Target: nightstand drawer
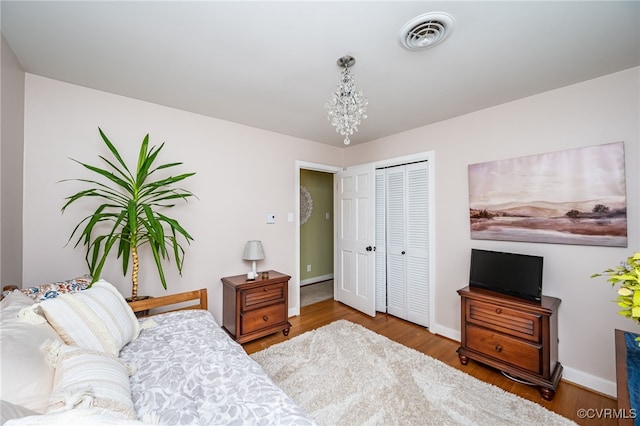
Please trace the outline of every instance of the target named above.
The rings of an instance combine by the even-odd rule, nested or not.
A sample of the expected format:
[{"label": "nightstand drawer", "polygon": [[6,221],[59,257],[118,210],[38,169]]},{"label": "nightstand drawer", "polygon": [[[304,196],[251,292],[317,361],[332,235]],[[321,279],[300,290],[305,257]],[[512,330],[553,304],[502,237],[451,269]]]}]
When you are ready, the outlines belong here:
[{"label": "nightstand drawer", "polygon": [[254,309],[258,307],[275,303],[285,300],[285,287],[284,283],[274,284],[247,290],[241,290],[241,309],[244,313],[245,310]]},{"label": "nightstand drawer", "polygon": [[500,305],[478,301],[468,301],[466,312],[466,321],[470,323],[483,326],[514,336],[523,338],[534,342],[541,343],[541,337],[540,328],[541,316],[534,314],[510,309]]},{"label": "nightstand drawer", "polygon": [[245,313],[241,314],[241,334],[251,333],[277,324],[286,322],[287,316],[287,309],[284,303],[280,303],[262,308],[249,311]]},{"label": "nightstand drawer", "polygon": [[466,347],[500,360],[538,374],[541,374],[541,366],[542,346],[527,342],[482,328],[471,325],[467,325],[466,332]]}]

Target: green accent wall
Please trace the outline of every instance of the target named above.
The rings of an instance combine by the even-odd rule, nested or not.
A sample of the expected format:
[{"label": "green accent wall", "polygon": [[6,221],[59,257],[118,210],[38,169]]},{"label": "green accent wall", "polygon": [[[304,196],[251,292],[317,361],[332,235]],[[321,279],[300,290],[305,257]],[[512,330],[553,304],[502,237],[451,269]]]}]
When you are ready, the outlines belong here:
[{"label": "green accent wall", "polygon": [[[302,281],[333,274],[334,227],[333,194],[333,174],[329,173],[307,170],[300,170],[300,185],[305,187],[311,195],[313,206],[312,213],[306,223],[300,225],[300,280]],[[307,272],[307,265],[311,265],[311,272]],[[329,218],[325,218],[328,212]]]}]

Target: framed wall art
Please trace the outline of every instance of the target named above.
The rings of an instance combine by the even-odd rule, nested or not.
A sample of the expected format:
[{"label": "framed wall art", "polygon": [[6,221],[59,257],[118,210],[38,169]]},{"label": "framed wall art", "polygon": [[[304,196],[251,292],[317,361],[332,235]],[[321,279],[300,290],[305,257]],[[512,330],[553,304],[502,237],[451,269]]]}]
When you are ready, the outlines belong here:
[{"label": "framed wall art", "polygon": [[627,247],[627,220],[624,142],[613,143],[504,160],[468,165],[470,226],[472,239]]}]

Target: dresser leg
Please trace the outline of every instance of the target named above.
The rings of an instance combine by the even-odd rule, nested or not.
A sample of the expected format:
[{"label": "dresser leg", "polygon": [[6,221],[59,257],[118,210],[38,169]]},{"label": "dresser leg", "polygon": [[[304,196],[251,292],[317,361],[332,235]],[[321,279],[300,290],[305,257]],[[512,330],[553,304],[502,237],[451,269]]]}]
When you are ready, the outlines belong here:
[{"label": "dresser leg", "polygon": [[470,359],[466,356],[461,354],[459,354],[459,358],[462,365],[467,365],[469,360]]},{"label": "dresser leg", "polygon": [[554,400],[553,399],[555,395],[555,390],[541,387],[540,386],[539,390],[542,397],[544,399],[548,401]]},{"label": "dresser leg", "polygon": [[284,336],[288,336],[290,331],[290,328],[287,328],[283,330],[283,334]]}]

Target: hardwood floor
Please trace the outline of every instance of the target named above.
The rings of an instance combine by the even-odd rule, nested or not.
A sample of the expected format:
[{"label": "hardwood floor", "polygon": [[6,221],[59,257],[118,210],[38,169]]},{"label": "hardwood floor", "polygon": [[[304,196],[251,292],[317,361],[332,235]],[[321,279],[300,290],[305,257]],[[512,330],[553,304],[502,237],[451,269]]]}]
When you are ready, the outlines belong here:
[{"label": "hardwood floor", "polygon": [[[592,426],[605,425],[617,425],[617,420],[613,418],[616,407],[616,400],[563,380],[559,384],[553,401],[544,401],[535,387],[521,384],[504,377],[499,371],[470,360],[467,366],[461,366],[456,351],[459,346],[458,342],[432,334],[423,327],[379,312],[374,319],[334,300],[328,300],[301,308],[301,316],[289,318],[292,325],[289,336],[285,337],[281,332],[243,345],[247,353],[251,354],[310,330],[318,328],[339,319],[345,319],[363,326],[400,343],[424,353],[472,376],[539,404],[582,425]],[[589,410],[590,418],[581,419],[577,414],[580,409]]]}]

